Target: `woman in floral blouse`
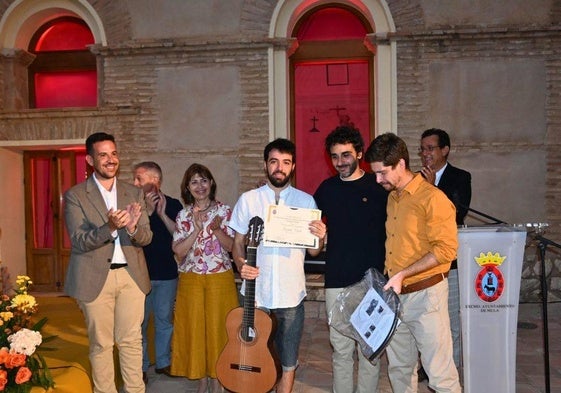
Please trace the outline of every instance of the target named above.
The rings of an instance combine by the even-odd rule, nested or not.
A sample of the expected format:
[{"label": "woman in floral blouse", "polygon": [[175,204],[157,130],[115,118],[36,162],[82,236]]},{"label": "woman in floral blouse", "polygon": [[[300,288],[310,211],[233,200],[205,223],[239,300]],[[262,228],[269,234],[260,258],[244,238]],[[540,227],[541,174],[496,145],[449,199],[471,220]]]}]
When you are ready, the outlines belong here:
[{"label": "woman in floral blouse", "polygon": [[230,255],[233,243],[233,232],[228,226],[231,214],[231,208],[215,199],[216,191],[216,183],[209,169],[199,164],[193,164],[185,172],[181,186],[182,198],[187,206],[178,213],[172,247],[178,262],[179,278],[177,291],[172,349],[171,374],[199,380],[198,393],[206,392],[209,386],[212,393],[221,391],[220,383],[216,378],[216,362],[227,341],[225,322],[227,313],[239,305]]}]

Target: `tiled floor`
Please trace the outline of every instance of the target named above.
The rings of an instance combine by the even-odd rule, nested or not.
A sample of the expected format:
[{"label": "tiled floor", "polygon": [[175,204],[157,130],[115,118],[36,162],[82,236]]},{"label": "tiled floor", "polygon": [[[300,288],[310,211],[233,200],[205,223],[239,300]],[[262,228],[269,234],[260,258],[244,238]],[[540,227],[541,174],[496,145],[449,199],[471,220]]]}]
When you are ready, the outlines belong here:
[{"label": "tiled floor", "polygon": [[[294,393],[308,393],[331,392],[331,350],[329,345],[327,324],[325,316],[324,303],[320,301],[307,301],[305,330],[300,352],[300,361],[301,365],[297,372]],[[544,358],[544,350],[541,315],[541,304],[521,304],[519,308],[519,325],[517,336],[516,393],[545,393]],[[555,303],[548,306],[549,322],[550,381],[550,392],[561,392],[561,303]],[[197,382],[181,378],[172,378],[157,374],[151,369],[149,373],[149,382],[147,388],[147,393],[177,393],[196,392]],[[381,377],[378,393],[390,393],[391,389],[388,381],[384,357]],[[429,393],[428,387],[425,382],[419,386],[419,393]],[[489,370],[489,377],[500,377],[493,374],[493,370]]]}]

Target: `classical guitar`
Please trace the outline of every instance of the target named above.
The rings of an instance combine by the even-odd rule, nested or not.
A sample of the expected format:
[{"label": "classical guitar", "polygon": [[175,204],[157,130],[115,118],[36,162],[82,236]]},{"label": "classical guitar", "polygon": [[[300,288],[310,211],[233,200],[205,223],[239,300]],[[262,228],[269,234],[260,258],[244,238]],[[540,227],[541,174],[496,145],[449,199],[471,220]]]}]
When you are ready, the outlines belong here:
[{"label": "classical guitar", "polygon": [[[228,342],[220,355],[216,365],[217,376],[221,384],[228,390],[238,393],[264,393],[269,391],[274,387],[279,374],[271,346],[272,321],[269,315],[262,310],[255,308],[255,280],[245,280],[245,290],[243,306],[232,310],[227,316],[226,325],[228,336]],[[247,263],[251,266],[256,266],[256,257],[257,249],[263,233],[263,220],[256,216],[251,219],[249,225],[247,249],[246,253]]]}]

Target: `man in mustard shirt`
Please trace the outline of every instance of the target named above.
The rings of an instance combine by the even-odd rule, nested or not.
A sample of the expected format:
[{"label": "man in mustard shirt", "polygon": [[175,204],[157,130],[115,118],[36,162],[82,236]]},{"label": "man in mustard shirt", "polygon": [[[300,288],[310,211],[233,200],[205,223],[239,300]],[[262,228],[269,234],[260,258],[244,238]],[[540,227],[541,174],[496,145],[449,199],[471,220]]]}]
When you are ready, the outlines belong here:
[{"label": "man in mustard shirt", "polygon": [[390,192],[387,205],[385,270],[390,278],[384,289],[392,288],[398,294],[402,305],[401,322],[387,349],[389,378],[394,392],[417,391],[417,371],[418,353],[429,378],[429,386],[437,392],[461,393],[457,370],[454,364],[448,310],[448,282],[447,277],[451,262],[455,259],[458,245],[455,207],[442,191],[425,181],[420,174],[414,174],[409,168],[409,154],[405,142],[394,134],[388,133],[376,137],[366,152],[365,157],[376,176],[376,181]]}]

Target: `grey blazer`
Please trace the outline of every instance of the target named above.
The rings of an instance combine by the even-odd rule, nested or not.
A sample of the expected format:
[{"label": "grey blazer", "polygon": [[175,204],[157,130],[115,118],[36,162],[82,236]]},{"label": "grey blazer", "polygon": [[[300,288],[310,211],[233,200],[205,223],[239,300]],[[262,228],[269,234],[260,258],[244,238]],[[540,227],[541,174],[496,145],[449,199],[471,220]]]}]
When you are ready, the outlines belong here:
[{"label": "grey blazer", "polygon": [[[99,295],[108,275],[114,249],[114,242],[109,227],[107,215],[108,210],[92,175],[85,181],[74,186],[64,194],[64,215],[71,243],[71,252],[64,289],[67,294],[81,301],[88,302],[92,301]],[[140,202],[142,206],[142,214],[137,226],[137,231],[132,238],[127,234],[125,228],[118,230],[121,246],[127,261],[129,273],[143,293],[147,294],[150,290],[150,282],[142,246],[150,244],[152,237],[142,190],[128,183],[117,181],[117,204],[119,209],[125,209],[128,204],[135,202]]]}]

